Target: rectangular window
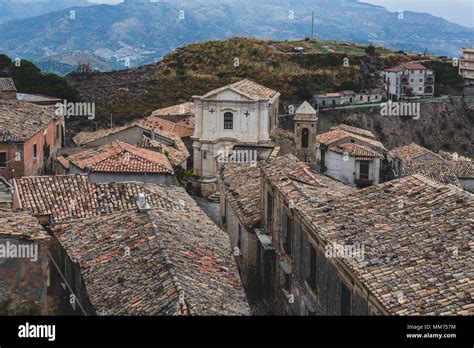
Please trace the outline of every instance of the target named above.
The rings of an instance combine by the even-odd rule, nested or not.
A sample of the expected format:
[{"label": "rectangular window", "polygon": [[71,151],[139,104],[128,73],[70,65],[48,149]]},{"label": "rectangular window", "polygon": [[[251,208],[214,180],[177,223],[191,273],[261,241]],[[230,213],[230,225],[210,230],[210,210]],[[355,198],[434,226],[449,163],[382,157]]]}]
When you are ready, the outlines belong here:
[{"label": "rectangular window", "polygon": [[315,290],[316,289],[316,285],[317,265],[317,252],[315,247],[311,245],[310,246],[310,266],[309,273],[308,282],[311,288],[311,289]]},{"label": "rectangular window", "polygon": [[292,244],[292,220],[289,216],[285,215],[284,217],[286,222],[286,227],[284,231],[283,232],[283,245],[285,252],[289,255],[291,255],[292,247],[291,242]]},{"label": "rectangular window", "polygon": [[342,282],[341,283],[341,315],[351,315],[352,309],[352,296],[351,292],[347,286]]},{"label": "rectangular window", "polygon": [[233,128],[233,114],[229,112],[226,112],[224,115],[224,129],[232,130]]},{"label": "rectangular window", "polygon": [[360,168],[359,179],[366,180],[370,179],[369,178],[369,162],[367,161],[360,161]]},{"label": "rectangular window", "polygon": [[269,228],[272,223],[273,221],[273,198],[270,192],[268,192],[267,195],[267,223]]},{"label": "rectangular window", "polygon": [[0,152],[0,168],[6,168],[7,164],[7,153],[5,152]]},{"label": "rectangular window", "polygon": [[36,142],[33,146],[33,159],[36,160],[38,158],[37,153],[37,145]]},{"label": "rectangular window", "polygon": [[57,139],[60,139],[60,128],[59,124],[57,125],[56,126],[56,131]]}]

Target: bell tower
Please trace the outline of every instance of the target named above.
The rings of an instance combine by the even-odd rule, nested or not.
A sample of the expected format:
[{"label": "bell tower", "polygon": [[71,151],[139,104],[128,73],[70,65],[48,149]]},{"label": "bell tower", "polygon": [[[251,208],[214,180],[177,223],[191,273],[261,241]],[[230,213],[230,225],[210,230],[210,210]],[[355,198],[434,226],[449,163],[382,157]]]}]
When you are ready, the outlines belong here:
[{"label": "bell tower", "polygon": [[308,163],[314,163],[316,160],[316,142],[317,124],[318,118],[316,110],[306,101],[296,110],[294,120],[295,124],[294,137],[295,135],[296,153],[297,157]]}]

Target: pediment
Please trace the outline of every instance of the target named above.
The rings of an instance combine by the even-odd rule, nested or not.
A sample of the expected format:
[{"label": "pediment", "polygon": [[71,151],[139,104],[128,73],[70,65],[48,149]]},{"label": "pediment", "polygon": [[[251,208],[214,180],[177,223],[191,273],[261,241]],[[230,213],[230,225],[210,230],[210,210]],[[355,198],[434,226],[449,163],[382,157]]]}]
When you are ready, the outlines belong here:
[{"label": "pediment", "polygon": [[212,91],[205,95],[202,99],[205,100],[225,100],[246,101],[255,101],[255,98],[253,98],[235,89],[226,86],[226,87]]}]

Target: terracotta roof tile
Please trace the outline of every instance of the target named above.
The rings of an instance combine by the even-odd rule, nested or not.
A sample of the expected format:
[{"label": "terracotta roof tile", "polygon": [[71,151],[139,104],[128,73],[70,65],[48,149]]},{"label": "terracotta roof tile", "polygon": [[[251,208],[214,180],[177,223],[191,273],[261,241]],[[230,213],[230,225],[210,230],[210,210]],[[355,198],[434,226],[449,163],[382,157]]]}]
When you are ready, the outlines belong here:
[{"label": "terracotta roof tile", "polygon": [[115,141],[100,147],[86,150],[72,154],[67,158],[69,162],[84,170],[86,166],[90,166],[92,172],[139,173],[162,173],[173,174],[173,169],[168,159],[164,154],[124,143],[119,141]]},{"label": "terracotta roof tile", "polygon": [[472,303],[473,290],[472,285],[472,267],[473,251],[472,247],[474,215],[474,195],[470,194],[452,186],[441,185],[422,176],[415,175],[363,189],[313,208],[311,214],[306,215],[307,220],[312,224],[316,233],[326,242],[344,245],[359,243],[364,246],[364,254],[362,259],[348,258],[342,260],[385,307],[390,313],[408,315],[474,314]]},{"label": "terracotta roof tile", "polygon": [[246,163],[229,163],[219,166],[219,185],[220,189],[225,195],[234,212],[238,215],[241,222],[245,227],[251,229],[260,223],[261,215],[260,196],[261,192],[261,177],[260,170],[257,166]]},{"label": "terracotta roof tile", "polygon": [[354,130],[354,127],[345,126],[339,127],[333,127],[330,131],[316,135],[316,139],[317,143],[329,146],[333,143],[339,141],[352,138],[365,142],[369,144],[380,151],[384,151],[386,150],[382,143],[372,138],[373,134],[369,137],[362,135],[360,135],[368,131],[361,129]]},{"label": "terracotta roof tile", "polygon": [[180,115],[194,115],[195,113],[195,103],[193,102],[187,102],[178,105],[174,105],[169,107],[164,108],[153,111],[151,115],[154,116],[166,116],[173,115],[171,116]]},{"label": "terracotta roof tile", "polygon": [[458,179],[465,178],[474,179],[474,162],[466,161],[453,161],[421,160],[414,160],[412,161],[407,161],[403,163],[402,172],[403,170],[402,176],[408,175],[419,174],[423,175],[431,179],[444,184],[451,184],[460,187],[461,185]]},{"label": "terracotta roof tile", "polygon": [[9,236],[26,240],[49,240],[50,238],[45,229],[41,226],[36,218],[25,212],[17,212],[4,210],[0,209],[0,226],[3,226],[0,230],[0,236]]},{"label": "terracotta roof tile", "polygon": [[155,207],[147,211],[131,211],[78,220],[55,227],[53,231],[74,262],[78,262],[81,268],[88,296],[99,315],[249,315],[249,309],[232,255],[229,237],[206,216],[184,189],[176,187],[161,188],[151,184],[149,193],[182,199],[183,204],[165,207]]},{"label": "terracotta roof tile", "polygon": [[419,63],[406,63],[392,68],[386,69],[385,70],[385,71],[394,72],[399,72],[405,70],[427,70],[427,68],[423,65]]},{"label": "terracotta roof tile", "polygon": [[45,128],[50,122],[59,117],[55,113],[55,109],[52,107],[41,106],[29,103],[13,101],[0,101],[0,142],[6,141],[6,136],[9,131],[13,137],[12,141],[25,141],[32,137],[35,134]]},{"label": "terracotta roof tile", "polygon": [[[14,186],[18,196],[20,209],[29,211],[36,216],[50,216],[54,224],[78,218],[88,218],[111,213],[136,209],[139,193],[147,193],[147,201],[151,206],[172,207],[181,202],[183,198],[170,196],[164,188],[156,187],[152,193],[149,189],[153,185],[136,182],[106,183],[98,183],[94,184],[90,182],[87,175],[66,175],[26,177],[14,179]],[[160,194],[155,193],[161,190]]]},{"label": "terracotta roof tile", "polygon": [[329,147],[330,150],[341,154],[346,154],[352,157],[356,157],[356,159],[363,159],[370,158],[368,159],[379,158],[384,158],[383,156],[372,150],[364,146],[359,145],[352,143],[344,143],[337,145],[333,145]]},{"label": "terracotta roof tile", "polygon": [[409,143],[411,144],[404,145],[393,149],[388,152],[388,157],[395,159],[399,159],[403,161],[407,161],[412,160],[424,155],[429,154],[438,158],[441,160],[442,158],[438,155],[431,151],[425,148],[414,143]]}]

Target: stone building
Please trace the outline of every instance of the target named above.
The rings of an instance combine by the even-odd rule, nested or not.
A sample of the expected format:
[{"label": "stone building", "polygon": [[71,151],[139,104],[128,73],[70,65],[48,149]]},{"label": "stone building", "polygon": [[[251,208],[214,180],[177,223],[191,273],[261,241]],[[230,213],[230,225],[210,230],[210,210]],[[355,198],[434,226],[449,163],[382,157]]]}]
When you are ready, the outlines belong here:
[{"label": "stone building", "polygon": [[316,160],[316,138],[318,117],[315,109],[306,101],[296,110],[294,119],[295,127],[294,135],[295,134],[296,153],[298,157],[308,163],[314,163]]},{"label": "stone building", "polygon": [[469,245],[472,238],[471,220],[465,217],[474,215],[474,196],[452,186],[441,185],[422,176],[416,175],[355,191],[328,178],[312,173],[306,165],[290,154],[262,164],[262,231],[265,237],[260,238],[259,255],[269,256],[259,264],[259,273],[266,292],[266,302],[273,313],[293,315],[473,315],[472,299],[473,291],[470,285],[470,261],[474,255]]},{"label": "stone building", "polygon": [[53,305],[48,298],[50,286],[50,262],[48,254],[51,244],[51,239],[46,231],[35,218],[24,212],[14,212],[0,208],[0,305],[6,301],[11,301],[14,308],[22,304],[36,304],[30,308],[38,307],[38,312],[34,313],[46,315]]},{"label": "stone building", "polygon": [[321,172],[337,180],[353,186],[363,187],[379,183],[382,164],[386,150],[382,143],[376,140],[372,132],[362,129],[342,124],[331,128],[328,132],[318,134],[316,138],[317,146],[316,158],[319,163]]},{"label": "stone building", "polygon": [[60,148],[64,146],[65,123],[63,116],[58,116],[53,107],[39,106],[34,104],[14,101],[4,101],[0,100],[0,175],[8,180],[15,177],[34,175],[52,172],[52,167],[57,153]]},{"label": "stone building", "polygon": [[77,152],[66,157],[59,158],[59,167],[64,169],[62,174],[76,174],[85,173],[89,175],[89,180],[94,183],[101,182],[111,182],[134,181],[161,184],[172,185],[176,182],[172,165],[164,153],[153,151],[148,148],[141,148],[118,141],[114,141],[110,143],[96,148],[92,148]]},{"label": "stone building", "polygon": [[434,95],[435,83],[435,75],[434,71],[427,68],[421,64],[416,62],[414,63],[408,63],[395,67],[384,70],[384,75],[385,87],[388,100],[394,101],[424,97],[431,97]]},{"label": "stone building", "polygon": [[209,92],[203,96],[193,96],[196,107],[196,125],[193,140],[194,171],[202,176],[201,187],[201,193],[206,196],[217,190],[217,163],[216,158],[220,153],[230,150],[236,145],[242,145],[265,146],[271,143],[270,136],[271,132],[276,126],[280,93],[251,81],[243,80]]}]

